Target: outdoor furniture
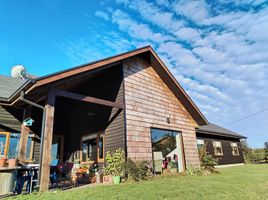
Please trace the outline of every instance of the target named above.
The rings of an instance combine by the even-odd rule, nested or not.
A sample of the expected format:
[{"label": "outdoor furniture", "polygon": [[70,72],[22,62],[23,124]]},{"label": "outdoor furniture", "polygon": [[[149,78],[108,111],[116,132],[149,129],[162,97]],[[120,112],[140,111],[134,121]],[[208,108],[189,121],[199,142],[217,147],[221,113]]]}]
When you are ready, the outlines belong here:
[{"label": "outdoor furniture", "polygon": [[58,167],[59,161],[60,160],[56,159],[52,161],[51,160],[50,167],[50,177],[51,187],[52,185],[52,188],[55,183],[57,187],[58,186],[59,174]]},{"label": "outdoor furniture", "polygon": [[16,178],[15,183],[15,188],[14,193],[21,194],[23,189],[24,183],[27,182],[26,189],[26,190],[28,193],[32,193],[32,191],[37,183],[39,166],[38,164],[27,164],[29,165],[19,166],[15,168]]}]

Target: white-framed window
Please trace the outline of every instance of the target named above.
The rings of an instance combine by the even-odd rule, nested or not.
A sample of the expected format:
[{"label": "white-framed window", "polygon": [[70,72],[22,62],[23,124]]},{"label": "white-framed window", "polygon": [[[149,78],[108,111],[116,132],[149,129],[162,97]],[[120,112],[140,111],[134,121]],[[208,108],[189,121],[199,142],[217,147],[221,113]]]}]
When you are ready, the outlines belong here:
[{"label": "white-framed window", "polygon": [[237,143],[231,142],[232,152],[233,155],[235,156],[239,156],[239,151]]},{"label": "white-framed window", "polygon": [[204,148],[205,146],[205,141],[202,139],[198,139],[196,140],[197,142],[197,146],[198,150],[200,150]]},{"label": "white-framed window", "polygon": [[213,141],[214,153],[215,156],[223,156],[223,154],[222,143],[219,141]]}]

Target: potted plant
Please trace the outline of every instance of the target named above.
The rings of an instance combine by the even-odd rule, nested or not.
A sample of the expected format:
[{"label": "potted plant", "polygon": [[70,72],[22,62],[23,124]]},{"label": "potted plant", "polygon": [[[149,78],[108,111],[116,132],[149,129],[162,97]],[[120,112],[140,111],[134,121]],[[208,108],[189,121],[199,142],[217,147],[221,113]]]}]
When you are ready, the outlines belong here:
[{"label": "potted plant", "polygon": [[8,160],[8,167],[11,168],[18,166],[18,164],[17,153],[12,153],[9,159]]},{"label": "potted plant", "polygon": [[108,174],[113,175],[113,180],[114,184],[118,184],[121,182],[121,178],[123,175],[123,170],[125,159],[125,155],[123,150],[119,149],[112,153],[108,151],[106,154],[106,158],[105,156],[106,161],[105,174]]},{"label": "potted plant", "polygon": [[178,172],[178,161],[171,161],[170,164],[171,169],[170,167],[170,173],[172,173],[173,174]]},{"label": "potted plant", "polygon": [[4,152],[5,146],[2,140],[0,143],[0,167],[5,167],[6,163],[6,159],[7,161],[6,156],[4,156]]}]

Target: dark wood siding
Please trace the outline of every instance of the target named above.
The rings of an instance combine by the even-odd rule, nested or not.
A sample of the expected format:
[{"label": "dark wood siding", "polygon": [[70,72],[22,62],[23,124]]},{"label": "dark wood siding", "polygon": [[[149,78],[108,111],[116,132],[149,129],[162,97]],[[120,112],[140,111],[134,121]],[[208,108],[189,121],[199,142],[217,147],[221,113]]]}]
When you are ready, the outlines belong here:
[{"label": "dark wood siding", "polygon": [[[65,160],[72,160],[72,156],[75,152],[79,152],[81,149],[81,136],[105,132],[105,151],[113,151],[119,148],[124,149],[125,147],[124,109],[122,110],[105,106],[60,98],[57,98],[55,112],[56,112],[55,117],[54,134],[65,135],[65,146],[64,144],[65,152]],[[83,81],[83,84],[79,85],[71,89],[71,92],[103,99],[119,103],[123,106],[123,81],[122,66],[120,65],[105,70],[93,77],[88,78],[87,81]]]},{"label": "dark wood siding", "polygon": [[23,117],[22,116],[22,109],[20,110],[14,109],[9,107],[9,109],[6,107],[0,106],[0,131],[5,132],[11,132],[15,133],[20,132],[21,127],[21,123],[20,120],[22,119],[16,119],[15,116],[11,115],[14,114],[16,111],[17,116]]},{"label": "dark wood siding", "polygon": [[[120,148],[124,150],[125,150],[125,135],[124,116],[124,110],[115,108],[113,108],[110,117],[111,122],[108,126],[105,131],[105,142],[106,140],[105,152],[109,151],[113,151]],[[122,105],[124,100],[123,87],[123,82],[121,82],[121,83],[116,100],[116,102],[121,104]]]},{"label": "dark wood siding", "polygon": [[[229,164],[244,163],[244,159],[241,145],[240,141],[238,138],[224,137],[220,136],[212,135],[201,133],[197,133],[197,139],[203,139],[207,144],[207,152],[212,155],[216,158],[218,159],[218,164],[220,165]],[[215,156],[214,151],[213,145],[213,141],[220,141],[222,145],[223,152],[223,156]],[[238,144],[239,154],[239,156],[235,156],[232,154],[232,150],[231,143],[234,142]]]}]

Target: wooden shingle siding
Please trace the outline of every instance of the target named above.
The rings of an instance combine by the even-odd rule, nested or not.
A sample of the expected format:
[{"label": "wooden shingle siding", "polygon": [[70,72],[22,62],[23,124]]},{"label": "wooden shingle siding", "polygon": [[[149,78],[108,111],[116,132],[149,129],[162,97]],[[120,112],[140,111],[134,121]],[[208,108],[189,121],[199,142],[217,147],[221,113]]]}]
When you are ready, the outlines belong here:
[{"label": "wooden shingle siding", "polygon": [[[115,116],[116,116],[114,120],[108,126],[105,131],[105,152],[110,151],[115,151],[115,150],[120,148],[123,150],[125,150],[125,138],[124,119],[124,111],[117,108],[113,108],[109,120]],[[121,104],[119,105],[123,105],[123,91],[123,82],[121,82],[121,85],[119,89],[118,94],[116,98],[115,102]]]},{"label": "wooden shingle siding", "polygon": [[[139,160],[152,160],[151,133],[149,128],[159,128],[177,131],[181,131],[182,133],[184,146],[185,160],[187,165],[199,165],[199,161],[196,143],[195,127],[197,127],[197,125],[190,115],[171,91],[158,75],[154,69],[145,60],[138,58],[132,58],[127,60],[123,63],[124,69],[124,73],[126,116],[127,144],[127,149],[128,157]],[[167,117],[170,117],[170,123],[167,122]]]}]

